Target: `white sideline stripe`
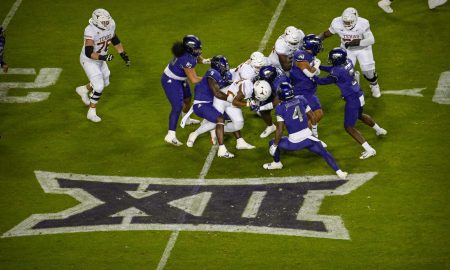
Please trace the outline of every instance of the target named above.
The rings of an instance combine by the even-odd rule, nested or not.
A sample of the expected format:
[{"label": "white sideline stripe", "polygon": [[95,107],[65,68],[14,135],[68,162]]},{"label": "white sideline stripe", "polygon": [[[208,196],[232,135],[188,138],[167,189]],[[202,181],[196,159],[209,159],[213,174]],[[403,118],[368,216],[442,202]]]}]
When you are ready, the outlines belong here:
[{"label": "white sideline stripe", "polygon": [[5,30],[8,27],[9,23],[15,14],[20,5],[22,1],[23,0],[16,0],[16,1],[11,8],[9,12],[3,21],[2,25]]},{"label": "white sideline stripe", "polygon": [[[274,27],[284,7],[286,0],[281,0],[278,5],[266,31],[264,36],[260,43],[258,50],[260,52],[264,50],[271,35]],[[165,266],[172,250],[175,244],[179,234],[179,230],[177,230],[172,233],[170,238],[168,242],[162,257],[158,265],[157,270],[162,270]],[[217,144],[211,148],[211,149],[201,172],[199,176],[199,180],[203,181],[209,169],[216,154],[218,148]]]},{"label": "white sideline stripe", "polygon": [[277,21],[286,3],[286,0],[281,0],[278,5],[266,31],[264,36],[260,43],[258,50],[260,52],[262,52],[266,47],[268,41],[271,35]]},{"label": "white sideline stripe", "polygon": [[3,70],[0,70],[0,75],[36,75],[36,72],[34,68],[9,68],[8,71],[8,73],[4,73]]}]

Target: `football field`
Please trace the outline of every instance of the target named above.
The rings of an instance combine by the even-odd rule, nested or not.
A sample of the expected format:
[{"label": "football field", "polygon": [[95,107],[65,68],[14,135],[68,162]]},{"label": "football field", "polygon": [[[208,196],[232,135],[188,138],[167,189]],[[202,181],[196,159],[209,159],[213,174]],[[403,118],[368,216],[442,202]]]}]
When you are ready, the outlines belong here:
[{"label": "football field", "polygon": [[[430,11],[425,0],[393,1],[394,14],[386,14],[377,5],[377,1],[276,0],[172,1],[123,1],[1,0],[0,5],[0,23],[7,24],[4,60],[10,67],[8,74],[0,73],[0,269],[183,269],[226,269],[230,270],[271,269],[450,269],[450,23],[450,3]],[[185,146],[188,136],[197,126],[178,127],[177,136],[185,145],[178,147],[165,143],[170,105],[161,86],[161,75],[172,57],[171,45],[190,33],[201,38],[205,59],[219,54],[226,55],[232,68],[247,60],[252,52],[259,50],[267,56],[287,25],[295,25],[306,34],[323,32],[349,6],[356,8],[360,16],[369,20],[375,39],[373,49],[382,97],[372,98],[367,80],[360,78],[366,101],[364,111],[389,133],[379,138],[372,129],[359,122],[356,127],[377,151],[377,155],[366,160],[358,159],[363,149],[343,129],[344,102],[336,85],[319,86],[318,93],[324,112],[319,128],[319,135],[342,169],[350,174],[348,180],[340,180],[321,158],[307,151],[282,153],[283,170],[265,171],[262,165],[273,160],[268,151],[269,138],[258,137],[265,127],[261,118],[244,107],[245,125],[241,132],[246,141],[257,147],[251,150],[236,150],[236,141],[231,134],[225,134],[225,145],[236,157],[232,159],[218,158],[207,134],[200,136],[192,149]],[[108,51],[116,57],[109,64],[111,84],[103,92],[97,111],[103,121],[94,123],[86,119],[87,110],[74,89],[88,82],[79,61],[84,31],[93,10],[100,7],[108,10],[116,23],[116,32],[131,60],[128,68],[111,45]],[[318,57],[326,65],[328,51],[340,44],[339,38],[334,36],[324,41],[324,50]],[[197,75],[203,76],[209,66],[198,64]]]}]

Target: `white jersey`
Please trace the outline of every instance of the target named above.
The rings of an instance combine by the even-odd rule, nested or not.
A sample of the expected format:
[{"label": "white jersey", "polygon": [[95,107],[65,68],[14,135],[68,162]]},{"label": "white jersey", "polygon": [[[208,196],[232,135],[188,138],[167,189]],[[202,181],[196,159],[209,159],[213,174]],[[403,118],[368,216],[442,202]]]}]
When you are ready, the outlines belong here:
[{"label": "white jersey", "polygon": [[102,30],[91,24],[86,27],[84,33],[84,40],[82,49],[81,56],[87,58],[85,54],[85,45],[84,47],[85,40],[89,39],[94,41],[94,49],[93,51],[101,55],[106,55],[108,52],[108,47],[110,40],[114,37],[115,33],[115,23],[112,19],[109,29],[106,30]]},{"label": "white jersey", "polygon": [[253,91],[253,84],[251,80],[238,80],[240,81],[235,81],[230,85],[229,86],[222,89],[220,90],[227,95],[232,93],[235,97],[240,90],[243,94],[245,99],[249,99],[252,97]]},{"label": "white jersey", "polygon": [[[357,22],[353,29],[349,30],[345,28],[341,17],[337,17],[333,19],[333,20],[328,30],[333,34],[338,34],[341,39],[341,47],[345,49],[344,43],[350,41],[354,39],[364,39],[369,32],[371,35],[370,25],[368,20],[360,17],[358,17]],[[367,46],[358,46],[350,47],[346,50],[356,50],[368,47],[371,47],[371,45]]]},{"label": "white jersey", "polygon": [[259,71],[254,68],[250,65],[250,60],[247,60],[247,61],[241,64],[237,67],[234,69],[229,70],[232,74],[232,79],[233,81],[246,80],[252,80],[258,75]]},{"label": "white jersey", "polygon": [[[270,64],[280,69],[282,69],[279,59],[279,55],[283,55],[287,56],[290,60],[293,56],[294,52],[300,48],[301,44],[301,41],[298,45],[294,46],[289,44],[285,41],[283,34],[277,40],[268,58]],[[301,36],[303,40],[303,33]]]}]

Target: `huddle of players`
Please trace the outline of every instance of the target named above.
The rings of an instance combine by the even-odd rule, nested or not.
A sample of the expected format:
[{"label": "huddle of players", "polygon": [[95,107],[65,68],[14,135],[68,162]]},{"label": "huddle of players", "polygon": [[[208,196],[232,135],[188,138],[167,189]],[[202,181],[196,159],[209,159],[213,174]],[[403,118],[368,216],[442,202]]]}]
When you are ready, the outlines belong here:
[{"label": "huddle of players", "polygon": [[[336,84],[341,91],[342,98],[346,101],[344,120],[344,128],[365,149],[360,158],[365,159],[375,155],[375,151],[354,127],[358,119],[373,128],[377,135],[384,135],[388,133],[376,124],[371,117],[363,113],[364,96],[359,84],[359,78],[353,64],[358,58],[361,66],[368,63],[367,59],[360,60],[356,54],[353,61],[348,56],[348,48],[364,50],[374,42],[373,35],[353,35],[353,39],[347,35],[342,38],[343,46],[329,51],[328,60],[331,66],[323,66],[316,56],[323,50],[322,39],[331,35],[338,22],[349,31],[357,26],[358,15],[354,8],[347,8],[342,16],[334,19],[331,28],[318,36],[312,34],[304,36],[302,31],[292,26],[287,27],[283,35],[278,38],[271,53],[267,58],[259,52],[252,53],[250,59],[233,69],[229,69],[229,63],[223,55],[217,55],[211,59],[211,67],[195,87],[195,99],[191,112],[204,119],[199,128],[189,135],[187,146],[191,148],[199,135],[211,131],[211,136],[219,145],[218,157],[233,158],[235,156],[227,150],[223,142],[223,132],[233,132],[237,140],[236,149],[250,149],[254,148],[241,137],[240,130],[245,126],[241,108],[248,107],[261,115],[267,126],[259,137],[265,138],[275,131],[275,138],[269,142],[269,150],[274,162],[263,164],[264,169],[281,169],[283,166],[280,160],[280,150],[294,151],[305,148],[323,157],[340,178],[345,179],[348,174],[340,169],[332,156],[325,148],[326,144],[318,139],[317,124],[323,115],[319,99],[316,94],[318,84]],[[371,83],[373,97],[380,97],[379,88],[373,63],[369,63],[372,67],[372,79],[363,72],[365,78]],[[361,18],[364,33],[370,32],[367,21]],[[273,125],[271,112],[275,107],[277,124]],[[319,78],[320,70],[329,73],[328,77]],[[189,113],[182,119],[182,127],[189,118]],[[288,136],[282,136],[284,126],[288,132]],[[373,56],[369,60],[373,62]]]}]

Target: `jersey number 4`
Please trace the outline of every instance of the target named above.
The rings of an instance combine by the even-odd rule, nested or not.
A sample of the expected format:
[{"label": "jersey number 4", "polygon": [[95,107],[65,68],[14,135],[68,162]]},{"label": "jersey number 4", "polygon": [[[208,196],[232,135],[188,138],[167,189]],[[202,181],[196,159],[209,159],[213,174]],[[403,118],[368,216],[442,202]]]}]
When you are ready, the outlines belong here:
[{"label": "jersey number 4", "polygon": [[302,111],[301,111],[299,106],[296,106],[294,110],[294,112],[292,116],[292,119],[299,119],[300,122],[303,122],[303,116]]}]

